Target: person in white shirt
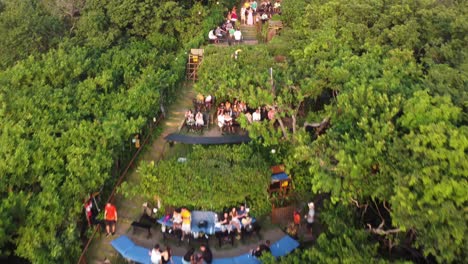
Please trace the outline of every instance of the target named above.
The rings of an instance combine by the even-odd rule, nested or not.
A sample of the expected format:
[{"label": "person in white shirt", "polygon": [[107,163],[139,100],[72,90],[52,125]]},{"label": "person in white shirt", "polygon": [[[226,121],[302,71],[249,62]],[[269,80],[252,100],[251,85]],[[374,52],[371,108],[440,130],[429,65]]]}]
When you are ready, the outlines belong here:
[{"label": "person in white shirt", "polygon": [[159,244],[156,244],[153,249],[149,252],[149,254],[151,257],[151,263],[154,264],[161,264],[161,253]]},{"label": "person in white shirt", "polygon": [[199,111],[199,113],[198,111],[195,117],[196,125],[197,126],[204,126],[203,114]]},{"label": "person in white shirt", "polygon": [[224,117],[224,113],[221,112],[221,114],[220,112],[217,118],[218,120],[218,125],[220,129],[221,132],[223,132],[224,122],[225,124]]},{"label": "person in white shirt", "polygon": [[257,109],[252,115],[252,120],[255,122],[261,121],[261,118],[260,109]]},{"label": "person in white shirt", "polygon": [[218,37],[214,34],[214,30],[213,30],[209,31],[209,32],[208,36],[210,40],[216,41]]},{"label": "person in white shirt", "polygon": [[237,42],[240,42],[242,39],[242,34],[239,28],[237,28],[237,29],[234,33],[234,37]]},{"label": "person in white shirt", "polygon": [[307,222],[307,228],[310,233],[312,233],[312,229],[314,221],[315,212],[314,208],[314,204],[315,203],[311,202],[309,203],[308,204],[309,210],[308,214],[304,216]]}]

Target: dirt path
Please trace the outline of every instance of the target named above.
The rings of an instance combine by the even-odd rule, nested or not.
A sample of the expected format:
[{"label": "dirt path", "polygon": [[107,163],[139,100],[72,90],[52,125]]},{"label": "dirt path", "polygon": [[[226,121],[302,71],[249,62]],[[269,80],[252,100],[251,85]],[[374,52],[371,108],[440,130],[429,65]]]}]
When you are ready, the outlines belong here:
[{"label": "dirt path", "polygon": [[[121,235],[127,234],[131,227],[130,224],[141,215],[144,199],[140,197],[132,199],[127,199],[120,195],[116,195],[115,199],[115,203],[118,210],[119,219],[115,236],[106,237],[104,232],[96,236],[88,251],[87,256],[88,263],[101,263],[105,258],[114,259],[118,253],[110,246],[110,241]],[[164,137],[169,134],[177,131],[184,117],[185,110],[192,107],[192,100],[195,96],[191,83],[182,87],[175,102],[166,110],[167,114],[165,119],[160,127],[159,131],[162,130],[162,133],[147,146],[145,147],[134,168],[138,167],[138,163],[144,161],[157,161],[167,152],[166,143]],[[135,185],[139,183],[139,174],[134,169],[126,176],[125,181],[131,185]]]}]

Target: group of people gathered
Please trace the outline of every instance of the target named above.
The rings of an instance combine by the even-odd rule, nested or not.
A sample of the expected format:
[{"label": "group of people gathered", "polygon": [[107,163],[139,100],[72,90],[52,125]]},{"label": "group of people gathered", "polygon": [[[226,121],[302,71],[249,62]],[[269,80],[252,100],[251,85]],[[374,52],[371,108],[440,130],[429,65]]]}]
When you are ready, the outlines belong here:
[{"label": "group of people gathered", "polygon": [[[194,248],[190,248],[182,258],[182,263],[187,264],[210,264],[213,260],[213,256],[211,251],[207,245],[203,244],[200,247],[200,253],[196,254]],[[151,257],[151,264],[160,264],[173,263],[172,256],[172,250],[168,245],[165,250],[161,250],[160,245],[157,243],[149,253]]]},{"label": "group of people gathered", "polygon": [[[277,0],[273,5],[270,1],[262,1],[259,6],[256,0],[251,1],[245,1],[240,10],[240,24],[253,26],[256,23],[261,21],[264,22],[270,19],[274,13],[280,13],[281,4],[281,0]],[[238,22],[238,11],[235,5],[228,13],[225,22],[209,32],[208,35],[209,39],[216,43],[221,39],[228,39],[229,45],[233,39],[237,42],[242,41],[242,33],[239,26],[235,26]]]},{"label": "group of people gathered", "polygon": [[196,111],[192,111],[191,109],[187,110],[185,114],[185,124],[189,127],[195,127],[200,128],[204,126],[205,124],[205,120],[207,122],[210,121],[205,119],[209,119],[207,118],[203,112],[205,108],[208,112],[211,108],[211,106],[213,101],[213,97],[210,95],[206,96],[206,97],[201,94],[198,94],[196,98],[195,105],[195,107]]},{"label": "group of people gathered", "polygon": [[229,211],[224,212],[221,218],[214,224],[222,231],[220,232],[225,232],[229,233],[233,231],[237,231],[237,239],[240,239],[240,235],[243,227],[247,229],[251,226],[252,222],[252,218],[247,214],[249,213],[247,209],[242,204],[238,210],[235,206]]},{"label": "group of people gathered", "polygon": [[254,109],[249,108],[244,102],[234,99],[233,104],[228,100],[224,103],[220,103],[217,109],[217,115],[218,125],[221,131],[225,130],[229,132],[233,132],[233,125],[238,117],[244,114],[247,120],[250,124],[254,122],[259,122],[265,120],[275,120],[276,109],[273,107],[267,107],[265,106]]}]

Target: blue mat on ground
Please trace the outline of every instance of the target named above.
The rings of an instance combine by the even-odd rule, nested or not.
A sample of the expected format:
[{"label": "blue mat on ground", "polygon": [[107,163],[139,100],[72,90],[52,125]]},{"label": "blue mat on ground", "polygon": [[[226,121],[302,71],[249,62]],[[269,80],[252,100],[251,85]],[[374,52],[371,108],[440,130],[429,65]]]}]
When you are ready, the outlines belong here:
[{"label": "blue mat on ground", "polygon": [[129,249],[135,247],[135,244],[126,236],[120,236],[120,237],[111,241],[111,244],[116,250],[118,252],[125,258],[128,258],[127,254],[126,254]]},{"label": "blue mat on ground", "polygon": [[271,177],[271,181],[273,182],[276,181],[285,180],[289,178],[289,177],[286,173],[282,172],[284,173],[273,174]]},{"label": "blue mat on ground", "polygon": [[126,255],[127,253],[127,257],[126,258],[138,263],[145,264],[151,264],[151,258],[149,254],[149,249],[141,247],[142,246],[135,246],[127,250]]},{"label": "blue mat on ground", "polygon": [[261,262],[257,258],[253,256],[249,253],[239,256],[233,258],[233,260],[235,264],[260,264]]},{"label": "blue mat on ground", "polygon": [[183,257],[179,256],[172,256],[173,263],[176,264],[183,264],[182,259],[183,261]]},{"label": "blue mat on ground", "polygon": [[281,238],[281,239],[270,246],[271,254],[276,257],[280,257],[284,256],[288,254],[298,247],[299,245],[298,241],[294,240],[294,239],[287,235],[285,237]]},{"label": "blue mat on ground", "polygon": [[[139,246],[135,245],[127,236],[124,235],[111,241],[111,245],[125,258],[137,263],[146,264],[151,264],[151,259],[149,255],[149,249]],[[277,257],[281,257],[287,255],[299,246],[299,243],[287,235],[281,239],[270,246],[270,249],[273,256]],[[213,264],[260,264],[261,262],[256,258],[247,253],[243,255],[231,258],[219,258],[213,260]],[[178,256],[173,256],[173,262],[176,264],[182,263],[182,257]]]},{"label": "blue mat on ground", "polygon": [[165,137],[167,141],[179,142],[187,144],[199,144],[203,145],[224,144],[235,144],[246,143],[252,140],[248,137],[250,136],[232,135],[213,137],[193,136],[176,133],[172,133]]},{"label": "blue mat on ground", "polygon": [[217,259],[213,259],[213,264],[235,264],[232,258],[219,258]]}]

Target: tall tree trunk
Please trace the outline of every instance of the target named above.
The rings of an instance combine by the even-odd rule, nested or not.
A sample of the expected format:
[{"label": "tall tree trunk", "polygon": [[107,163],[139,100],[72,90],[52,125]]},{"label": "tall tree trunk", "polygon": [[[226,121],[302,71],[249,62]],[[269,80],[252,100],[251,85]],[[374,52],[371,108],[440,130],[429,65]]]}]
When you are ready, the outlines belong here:
[{"label": "tall tree trunk", "polygon": [[285,128],[284,124],[281,118],[276,118],[276,119],[278,122],[281,128],[283,135],[283,136],[286,140],[288,138],[287,136],[287,132]]},{"label": "tall tree trunk", "polygon": [[296,121],[297,123],[296,119],[297,113],[296,113],[291,116],[292,120],[293,137],[294,139],[294,135],[296,134]]}]

